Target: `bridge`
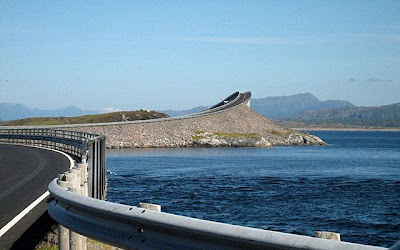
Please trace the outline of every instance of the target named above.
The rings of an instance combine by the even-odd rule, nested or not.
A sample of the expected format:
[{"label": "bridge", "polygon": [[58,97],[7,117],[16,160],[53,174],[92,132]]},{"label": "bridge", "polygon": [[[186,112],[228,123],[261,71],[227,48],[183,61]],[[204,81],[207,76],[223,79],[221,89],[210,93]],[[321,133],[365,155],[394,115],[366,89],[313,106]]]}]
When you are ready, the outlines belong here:
[{"label": "bridge", "polygon": [[[25,205],[11,204],[17,193],[3,201],[2,197],[11,194],[10,188],[30,197],[39,195],[27,192],[41,189],[26,184],[28,179],[46,183],[48,176],[57,175],[47,186],[52,199],[48,206],[49,215],[59,223],[59,249],[85,249],[86,236],[116,246],[129,249],[135,248],[142,249],[167,248],[165,249],[187,248],[258,249],[262,248],[269,249],[384,249],[379,247],[309,237],[233,225],[203,220],[155,211],[150,203],[141,207],[107,202],[105,198],[107,185],[105,159],[105,136],[82,132],[61,130],[54,127],[50,128],[20,128],[0,127],[0,156],[5,162],[1,164],[1,214],[10,212],[11,216],[4,220],[9,220]],[[141,122],[156,122],[167,119],[185,119],[219,113],[249,103],[252,94],[236,92],[218,104],[202,112],[187,116],[175,118],[165,118],[149,121],[137,121]],[[13,162],[10,167],[13,171],[21,166],[21,173],[9,180],[5,181],[5,167],[9,161]],[[34,173],[46,172],[46,179]],[[400,242],[391,248],[400,250]],[[4,232],[0,239],[2,242],[6,240]],[[47,161],[40,160],[39,152]],[[1,231],[9,230],[2,225]]]}]

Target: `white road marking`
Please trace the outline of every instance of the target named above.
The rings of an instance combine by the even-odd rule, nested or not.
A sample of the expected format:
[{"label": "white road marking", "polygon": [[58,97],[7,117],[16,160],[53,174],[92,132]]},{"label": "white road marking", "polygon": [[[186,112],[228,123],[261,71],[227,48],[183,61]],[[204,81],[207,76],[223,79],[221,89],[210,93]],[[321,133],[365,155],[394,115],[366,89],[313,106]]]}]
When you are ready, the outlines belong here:
[{"label": "white road marking", "polygon": [[27,214],[37,205],[47,197],[50,195],[49,191],[47,191],[43,194],[27,207],[23,210],[15,217],[2,228],[0,230],[0,238],[20,220]]},{"label": "white road marking", "polygon": [[[17,223],[27,214],[34,208],[42,201],[51,194],[47,191],[43,194],[27,207],[23,210],[15,217],[2,228],[0,230],[0,238]],[[2,143],[4,144],[22,146],[39,148],[60,153],[67,157],[67,158],[70,162],[70,168],[73,168],[75,164],[74,159],[73,161],[72,157],[65,153],[64,152],[53,149],[46,148],[38,146],[29,145],[25,145],[8,143]]]}]

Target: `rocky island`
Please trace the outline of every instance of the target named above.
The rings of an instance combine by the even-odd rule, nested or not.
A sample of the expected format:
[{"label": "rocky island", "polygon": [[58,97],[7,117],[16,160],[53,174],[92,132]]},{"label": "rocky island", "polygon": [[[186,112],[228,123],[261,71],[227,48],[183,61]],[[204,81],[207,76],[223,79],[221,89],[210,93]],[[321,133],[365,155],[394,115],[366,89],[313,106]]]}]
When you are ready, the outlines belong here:
[{"label": "rocky island", "polygon": [[249,107],[249,101],[217,112],[210,112],[199,115],[178,118],[160,119],[156,119],[150,122],[129,122],[125,123],[76,127],[70,129],[105,135],[107,138],[106,146],[111,149],[126,148],[169,148],[192,147],[270,147],[278,145],[324,145],[325,143],[318,137],[308,134],[280,127],[274,123],[269,119],[264,117]]}]

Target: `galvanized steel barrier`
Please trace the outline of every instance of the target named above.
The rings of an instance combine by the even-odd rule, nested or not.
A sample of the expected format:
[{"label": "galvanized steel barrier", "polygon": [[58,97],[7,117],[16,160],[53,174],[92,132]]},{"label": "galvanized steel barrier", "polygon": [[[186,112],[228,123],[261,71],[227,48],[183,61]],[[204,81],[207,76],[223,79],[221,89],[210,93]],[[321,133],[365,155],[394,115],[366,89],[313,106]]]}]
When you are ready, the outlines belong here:
[{"label": "galvanized steel barrier", "polygon": [[134,206],[118,204],[86,197],[68,191],[57,185],[57,180],[53,180],[49,185],[50,194],[56,199],[49,204],[49,214],[59,222],[77,233],[120,247],[130,249],[345,249],[384,249],[378,247],[321,239],[239,226],[197,219],[145,209]]},{"label": "galvanized steel barrier", "polygon": [[90,197],[101,199],[105,199],[106,191],[106,176],[105,153],[106,142],[104,136],[82,132],[62,130],[44,129],[29,129],[7,128],[0,128],[0,143],[7,143],[29,145],[55,149],[69,154],[77,160],[88,164],[88,192]]}]

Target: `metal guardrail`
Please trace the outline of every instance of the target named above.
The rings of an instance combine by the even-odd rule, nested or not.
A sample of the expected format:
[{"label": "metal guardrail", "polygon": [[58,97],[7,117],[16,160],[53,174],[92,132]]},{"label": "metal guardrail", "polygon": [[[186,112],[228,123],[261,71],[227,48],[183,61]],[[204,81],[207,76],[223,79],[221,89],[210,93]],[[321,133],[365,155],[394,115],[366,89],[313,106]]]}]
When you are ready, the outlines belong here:
[{"label": "metal guardrail", "polygon": [[89,198],[68,191],[57,184],[57,178],[49,184],[49,192],[56,199],[49,204],[49,214],[63,225],[80,234],[120,247],[130,249],[263,249],[354,249],[378,250],[383,248],[330,240],[309,237],[227,224],[203,220],[145,209],[134,206],[123,205]]},{"label": "metal guardrail", "polygon": [[75,159],[79,160],[88,164],[88,188],[89,196],[98,199],[105,199],[106,191],[106,177],[105,154],[105,148],[106,146],[105,137],[101,135],[86,133],[84,132],[48,129],[22,129],[16,128],[8,129],[0,128],[0,143],[7,143],[29,145],[55,149],[69,154],[75,157]]}]

